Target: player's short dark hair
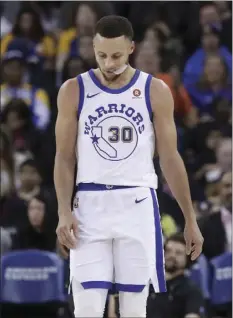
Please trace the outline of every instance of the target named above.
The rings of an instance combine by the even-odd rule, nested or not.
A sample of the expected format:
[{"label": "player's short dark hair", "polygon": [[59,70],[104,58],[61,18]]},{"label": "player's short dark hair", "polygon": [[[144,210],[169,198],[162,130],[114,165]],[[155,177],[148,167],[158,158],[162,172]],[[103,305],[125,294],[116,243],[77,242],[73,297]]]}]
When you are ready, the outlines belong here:
[{"label": "player's short dark hair", "polygon": [[134,35],[132,25],[128,19],[124,17],[116,15],[109,15],[103,17],[98,21],[96,25],[94,34],[96,35],[97,33],[106,38],[113,38],[117,37],[124,36],[130,40],[132,40]]}]

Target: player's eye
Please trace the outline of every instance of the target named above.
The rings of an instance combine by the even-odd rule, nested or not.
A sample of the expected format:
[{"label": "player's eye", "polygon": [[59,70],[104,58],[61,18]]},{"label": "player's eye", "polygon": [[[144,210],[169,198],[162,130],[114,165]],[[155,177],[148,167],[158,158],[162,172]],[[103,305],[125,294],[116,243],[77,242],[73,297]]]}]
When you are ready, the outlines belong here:
[{"label": "player's eye", "polygon": [[106,58],[106,55],[99,54],[99,57],[103,59]]},{"label": "player's eye", "polygon": [[113,56],[113,60],[114,58],[115,60],[120,58],[122,56],[120,55],[116,55],[118,56]]}]

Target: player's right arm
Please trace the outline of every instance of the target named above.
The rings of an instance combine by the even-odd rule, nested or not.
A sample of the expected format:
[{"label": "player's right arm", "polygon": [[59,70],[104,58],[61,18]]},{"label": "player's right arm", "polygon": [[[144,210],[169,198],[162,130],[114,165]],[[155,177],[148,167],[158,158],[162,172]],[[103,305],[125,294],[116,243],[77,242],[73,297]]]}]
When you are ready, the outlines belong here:
[{"label": "player's right arm", "polygon": [[72,214],[71,207],[71,200],[73,191],[76,156],[75,150],[76,149],[78,122],[77,117],[77,108],[79,97],[79,89],[77,79],[70,79],[62,85],[59,91],[57,99],[58,112],[55,129],[56,141],[56,151],[54,171],[54,180],[58,204],[59,223],[56,232],[60,243],[68,247],[69,249],[75,247],[74,237],[71,234],[71,229],[77,237],[77,221]]},{"label": "player's right arm", "polygon": [[199,256],[202,251],[203,238],[197,224],[196,217],[192,202],[191,197],[187,173],[182,159],[177,148],[177,135],[174,117],[174,104],[172,95],[170,90],[164,82],[153,78],[151,84],[151,90],[150,95],[153,114],[153,119],[156,136],[156,141],[160,162],[160,166],[164,176],[170,188],[182,211],[185,218],[185,224],[184,235],[186,242],[187,254],[191,255],[191,259],[194,260]]}]

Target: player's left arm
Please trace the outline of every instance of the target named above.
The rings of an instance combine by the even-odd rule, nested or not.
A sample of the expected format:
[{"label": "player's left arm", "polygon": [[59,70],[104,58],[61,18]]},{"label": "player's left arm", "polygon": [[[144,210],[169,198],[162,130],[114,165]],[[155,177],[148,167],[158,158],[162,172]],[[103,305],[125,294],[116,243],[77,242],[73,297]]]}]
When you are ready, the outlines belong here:
[{"label": "player's left arm", "polygon": [[166,84],[163,81],[153,78],[151,84],[150,93],[152,112],[153,110],[153,122],[156,134],[157,149],[158,151],[160,161],[160,165],[165,178],[184,215],[186,223],[184,234],[187,248],[187,254],[191,254],[191,259],[194,260],[199,256],[202,250],[203,239],[197,224],[195,214],[192,203],[188,179],[185,167],[177,148],[177,134],[174,119],[174,104],[172,95],[170,90]]}]

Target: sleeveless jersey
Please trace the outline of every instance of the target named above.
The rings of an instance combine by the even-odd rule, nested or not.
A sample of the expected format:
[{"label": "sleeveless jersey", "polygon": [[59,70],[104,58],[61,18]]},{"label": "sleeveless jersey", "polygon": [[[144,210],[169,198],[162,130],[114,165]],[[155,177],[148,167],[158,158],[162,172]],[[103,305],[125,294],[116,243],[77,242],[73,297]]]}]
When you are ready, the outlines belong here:
[{"label": "sleeveless jersey", "polygon": [[76,184],[83,183],[96,183],[108,185],[129,186],[139,186],[157,189],[157,176],[155,172],[153,161],[155,142],[155,137],[152,119],[152,113],[150,101],[150,84],[153,76],[137,70],[129,83],[125,86],[119,89],[112,89],[102,85],[92,70],[82,74],[77,77],[80,93],[78,111],[77,163],[78,169]]}]

